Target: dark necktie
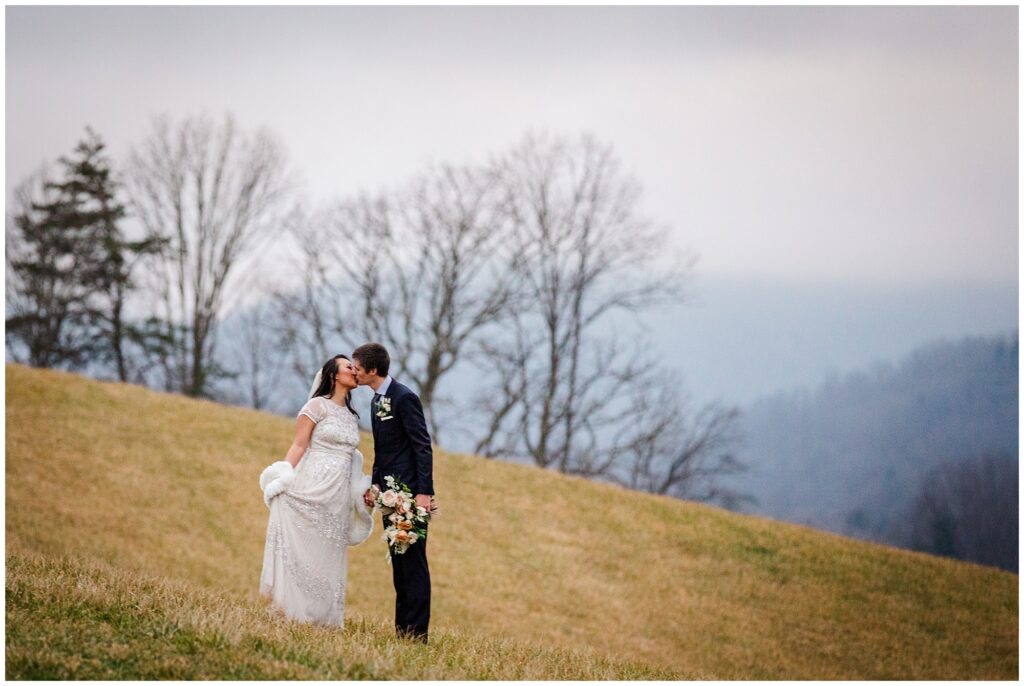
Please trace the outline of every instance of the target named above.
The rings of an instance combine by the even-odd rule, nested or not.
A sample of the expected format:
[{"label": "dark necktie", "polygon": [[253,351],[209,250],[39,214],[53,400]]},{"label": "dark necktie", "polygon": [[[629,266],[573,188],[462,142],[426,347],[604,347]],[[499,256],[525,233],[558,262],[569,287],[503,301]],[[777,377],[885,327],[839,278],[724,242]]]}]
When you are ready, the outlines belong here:
[{"label": "dark necktie", "polygon": [[372,404],[374,410],[376,410],[379,406],[379,401],[381,397],[381,394],[377,393],[375,393],[373,397]]}]

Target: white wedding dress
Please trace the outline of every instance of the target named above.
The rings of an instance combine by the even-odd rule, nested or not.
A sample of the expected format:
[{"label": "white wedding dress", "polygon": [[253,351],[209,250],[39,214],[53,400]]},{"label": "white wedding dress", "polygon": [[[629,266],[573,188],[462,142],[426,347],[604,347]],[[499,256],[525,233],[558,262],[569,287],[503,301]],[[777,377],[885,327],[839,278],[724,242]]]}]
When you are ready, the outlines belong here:
[{"label": "white wedding dress", "polygon": [[370,478],[362,473],[362,456],[357,449],[359,438],[357,419],[348,409],[324,397],[313,397],[299,412],[315,422],[309,448],[294,470],[294,479],[285,491],[271,499],[259,593],[268,596],[290,619],[320,624],[342,626],[344,622],[348,546],[366,541],[372,529],[371,513],[362,501],[362,494],[369,485]]}]

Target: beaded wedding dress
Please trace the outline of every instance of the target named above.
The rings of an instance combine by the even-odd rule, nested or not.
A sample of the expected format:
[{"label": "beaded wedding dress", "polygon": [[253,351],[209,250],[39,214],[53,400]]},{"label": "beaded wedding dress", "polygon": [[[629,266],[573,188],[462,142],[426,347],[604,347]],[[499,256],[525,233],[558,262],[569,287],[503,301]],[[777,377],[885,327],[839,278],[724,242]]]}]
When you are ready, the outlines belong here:
[{"label": "beaded wedding dress", "polygon": [[357,449],[359,438],[357,419],[348,409],[324,397],[310,398],[300,412],[315,423],[309,448],[294,470],[294,479],[285,491],[271,499],[259,593],[271,598],[273,602],[288,618],[311,623],[342,626],[344,622],[348,546],[366,541],[372,529],[371,513],[362,501],[362,494],[369,486],[370,478],[362,473],[362,456]]}]

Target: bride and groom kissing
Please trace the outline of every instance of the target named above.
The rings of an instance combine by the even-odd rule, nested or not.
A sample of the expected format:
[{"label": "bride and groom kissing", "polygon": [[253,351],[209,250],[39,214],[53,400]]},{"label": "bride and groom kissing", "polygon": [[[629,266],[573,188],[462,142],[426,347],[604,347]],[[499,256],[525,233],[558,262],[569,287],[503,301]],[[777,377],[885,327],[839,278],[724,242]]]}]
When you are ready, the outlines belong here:
[{"label": "bride and groom kissing", "polygon": [[[343,627],[347,578],[347,547],[365,542],[372,531],[375,493],[385,487],[389,477],[410,487],[417,506],[434,513],[431,441],[419,396],[389,375],[390,357],[385,347],[376,342],[359,346],[350,357],[338,354],[327,361],[315,377],[308,400],[297,415],[295,438],[283,461],[275,462],[259,477],[264,499],[270,509],[259,592],[271,598],[273,607],[292,620]],[[401,553],[389,552],[396,598],[395,613],[396,634],[427,642],[431,588],[424,537]],[[363,475],[363,457],[359,450],[358,412],[352,406],[351,391],[361,384],[374,390],[370,416],[374,445],[372,476]]]}]

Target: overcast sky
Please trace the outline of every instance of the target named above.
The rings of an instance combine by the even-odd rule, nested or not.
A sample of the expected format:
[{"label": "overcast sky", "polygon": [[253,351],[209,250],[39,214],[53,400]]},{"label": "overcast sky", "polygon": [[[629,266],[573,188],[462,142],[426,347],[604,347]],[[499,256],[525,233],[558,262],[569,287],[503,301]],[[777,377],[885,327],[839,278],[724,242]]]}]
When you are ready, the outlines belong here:
[{"label": "overcast sky", "polygon": [[1017,7],[815,7],[501,8],[6,7],[6,194],[30,171],[72,149],[87,123],[99,131],[119,158],[148,132],[152,115],[232,112],[246,128],[266,126],[281,136],[313,199],[400,183],[428,161],[476,161],[515,142],[529,129],[592,134],[611,144],[644,187],[643,208],[647,216],[671,226],[674,244],[699,253],[698,276],[760,278],[789,283],[843,283],[895,289],[938,283],[999,283],[1016,294],[1018,268]]},{"label": "overcast sky", "polygon": [[677,243],[699,251],[702,272],[848,278],[889,283],[935,278],[1017,279],[1017,8],[1011,7],[458,8],[7,7],[7,186],[72,147],[86,123],[93,125],[119,153],[146,134],[152,114],[232,111],[248,127],[264,125],[279,133],[314,197],[400,182],[427,160],[476,160],[515,141],[529,128],[593,133],[612,144],[646,189],[644,207],[652,217],[673,226]]}]

